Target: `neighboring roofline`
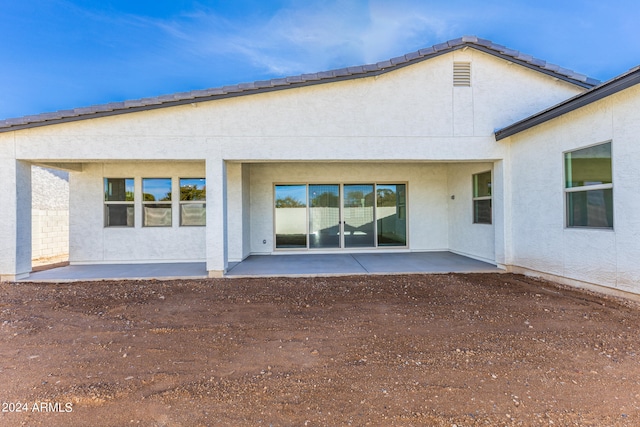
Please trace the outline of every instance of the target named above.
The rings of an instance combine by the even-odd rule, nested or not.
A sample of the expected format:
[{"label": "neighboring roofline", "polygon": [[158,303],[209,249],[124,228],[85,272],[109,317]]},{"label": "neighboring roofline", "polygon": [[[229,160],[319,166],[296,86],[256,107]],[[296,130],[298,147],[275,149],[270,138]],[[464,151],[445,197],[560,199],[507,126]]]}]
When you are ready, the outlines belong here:
[{"label": "neighboring roofline", "polygon": [[495,131],[495,139],[498,141],[543,123],[575,110],[621,91],[640,83],[640,66],[637,66],[625,73],[589,90],[566,100],[558,104],[540,112],[519,121],[499,130]]},{"label": "neighboring roofline", "polygon": [[128,101],[111,103],[3,120],[0,120],[0,132],[4,132],[81,120],[182,105],[293,88],[375,76],[389,72],[460,49],[472,48],[495,56],[578,86],[587,89],[597,85],[599,81],[547,62],[474,36],[465,36],[456,39],[379,63],[345,68],[322,72],[235,85],[218,88],[186,92]]}]

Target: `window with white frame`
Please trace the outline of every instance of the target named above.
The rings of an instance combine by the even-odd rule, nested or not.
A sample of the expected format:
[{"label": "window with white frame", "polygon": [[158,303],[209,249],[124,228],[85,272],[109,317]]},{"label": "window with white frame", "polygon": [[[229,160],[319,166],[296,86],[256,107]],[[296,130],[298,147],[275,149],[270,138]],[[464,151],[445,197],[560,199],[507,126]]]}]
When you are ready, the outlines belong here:
[{"label": "window with white frame", "polygon": [[566,227],[605,228],[613,228],[613,194],[611,142],[608,142],[564,153],[565,169],[565,185]]},{"label": "window with white frame", "polygon": [[134,178],[104,178],[104,227],[134,227]]},{"label": "window with white frame", "polygon": [[478,224],[492,224],[492,182],[491,171],[473,174],[473,223]]},{"label": "window with white frame", "polygon": [[179,178],[180,194],[180,226],[202,226],[206,225],[206,182],[205,178]]},{"label": "window with white frame", "polygon": [[143,202],[142,200],[143,222],[144,227],[172,227],[172,182],[171,178],[143,178],[142,182]]}]

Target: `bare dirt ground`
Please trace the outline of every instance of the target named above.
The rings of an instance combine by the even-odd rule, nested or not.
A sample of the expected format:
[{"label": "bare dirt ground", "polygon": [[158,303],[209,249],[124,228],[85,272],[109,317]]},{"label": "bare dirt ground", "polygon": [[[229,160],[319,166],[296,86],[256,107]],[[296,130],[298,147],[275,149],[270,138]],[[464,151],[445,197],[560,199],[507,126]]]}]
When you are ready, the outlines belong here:
[{"label": "bare dirt ground", "polygon": [[640,358],[639,309],[636,304],[558,287],[547,282],[510,274],[359,276],[334,278],[238,279],[187,281],[124,281],[65,284],[0,284],[0,426],[341,426],[345,425],[424,426],[631,426],[640,425]]}]

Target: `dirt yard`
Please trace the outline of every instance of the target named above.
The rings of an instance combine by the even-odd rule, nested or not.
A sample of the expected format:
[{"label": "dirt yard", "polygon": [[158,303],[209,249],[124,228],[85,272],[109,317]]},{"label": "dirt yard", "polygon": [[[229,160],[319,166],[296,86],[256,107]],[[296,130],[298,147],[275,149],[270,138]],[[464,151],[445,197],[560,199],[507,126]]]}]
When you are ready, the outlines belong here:
[{"label": "dirt yard", "polygon": [[635,304],[562,288],[543,281],[507,274],[428,275],[287,279],[234,279],[187,281],[127,281],[66,284],[0,284],[0,393],[2,426],[365,426],[640,426],[640,354],[639,309]]}]

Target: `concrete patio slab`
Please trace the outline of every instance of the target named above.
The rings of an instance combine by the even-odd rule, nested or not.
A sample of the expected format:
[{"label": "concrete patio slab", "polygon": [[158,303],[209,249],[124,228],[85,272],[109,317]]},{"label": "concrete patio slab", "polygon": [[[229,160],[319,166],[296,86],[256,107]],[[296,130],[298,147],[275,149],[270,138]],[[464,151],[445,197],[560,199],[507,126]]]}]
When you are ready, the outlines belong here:
[{"label": "concrete patio slab", "polygon": [[326,254],[274,255],[252,255],[229,269],[226,277],[274,276],[308,276],[331,275],[364,274],[390,274],[472,272],[505,272],[495,265],[469,258],[449,252],[429,252],[413,253],[404,252],[400,253],[372,253]]},{"label": "concrete patio slab", "polygon": [[81,265],[70,265],[32,273],[28,277],[18,282],[61,282],[128,279],[134,280],[139,279],[156,279],[163,280],[193,278],[207,278],[206,263],[202,262],[192,263],[156,263],[134,264],[103,264]]},{"label": "concrete patio slab", "polygon": [[[419,253],[397,252],[395,253],[356,253],[269,255],[253,255],[238,263],[231,263],[225,277],[269,277],[322,276],[380,274],[442,273],[456,272],[460,273],[481,272],[505,272],[495,265],[448,252],[423,252]],[[207,278],[206,264],[202,262],[189,263],[104,264],[80,265],[69,265],[31,273],[29,277],[18,282],[64,282],[100,280],[144,280],[155,279],[162,280]]]}]

